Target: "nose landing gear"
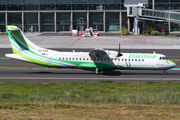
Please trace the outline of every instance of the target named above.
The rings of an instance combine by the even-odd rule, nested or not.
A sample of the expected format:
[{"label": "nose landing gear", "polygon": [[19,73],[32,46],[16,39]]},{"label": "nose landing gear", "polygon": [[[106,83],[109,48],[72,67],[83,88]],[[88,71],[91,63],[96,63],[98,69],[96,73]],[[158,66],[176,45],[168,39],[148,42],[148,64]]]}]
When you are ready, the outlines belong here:
[{"label": "nose landing gear", "polygon": [[167,70],[163,70],[165,76],[167,74]]}]

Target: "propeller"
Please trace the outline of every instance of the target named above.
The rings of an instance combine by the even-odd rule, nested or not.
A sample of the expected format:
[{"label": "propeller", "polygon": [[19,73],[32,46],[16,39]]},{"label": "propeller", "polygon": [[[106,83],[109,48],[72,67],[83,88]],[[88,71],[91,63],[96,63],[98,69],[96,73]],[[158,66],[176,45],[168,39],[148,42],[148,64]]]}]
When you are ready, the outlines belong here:
[{"label": "propeller", "polygon": [[119,48],[118,52],[117,57],[123,56],[124,55],[120,53],[120,42],[119,44]]}]

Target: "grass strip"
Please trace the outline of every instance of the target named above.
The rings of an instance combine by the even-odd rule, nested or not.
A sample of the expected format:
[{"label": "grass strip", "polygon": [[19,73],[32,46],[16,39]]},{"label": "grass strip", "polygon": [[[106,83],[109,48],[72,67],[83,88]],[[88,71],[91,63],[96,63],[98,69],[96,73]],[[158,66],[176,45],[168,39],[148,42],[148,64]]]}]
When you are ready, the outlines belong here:
[{"label": "grass strip", "polygon": [[134,119],[136,120],[143,119],[149,120],[154,119],[158,119],[162,120],[167,119],[179,119],[180,115],[180,95],[179,91],[180,87],[180,84],[169,82],[164,83],[163,80],[160,82],[136,83],[125,83],[109,81],[103,81],[96,83],[87,83],[87,81],[79,83],[74,82],[70,83],[64,82],[66,81],[60,83],[56,82],[50,83],[22,83],[10,82],[0,83],[0,119],[15,119],[19,120],[30,119],[35,119],[39,120],[46,119],[57,119],[68,120],[66,119],[79,120],[89,119],[98,120],[104,120],[108,119],[119,120],[120,117],[121,120]]},{"label": "grass strip", "polygon": [[67,103],[58,103],[54,102],[44,103],[39,103],[35,102],[37,103],[14,103],[0,104],[0,119],[23,120],[45,120],[43,119],[50,120],[102,120],[110,120],[108,119],[117,120],[153,120],[178,120],[180,116],[180,106],[174,105],[149,105],[119,104],[97,104]]},{"label": "grass strip", "polygon": [[59,83],[24,83],[8,82],[0,84],[0,103],[15,102],[51,102],[51,101],[67,103],[99,103],[134,104],[145,104],[149,105],[160,104],[165,104],[180,105],[180,92],[179,94],[180,85],[176,83],[170,82],[165,82],[167,83],[161,82],[136,83],[124,83],[118,82],[116,83],[112,81],[103,81],[96,83],[87,83],[85,79],[85,82],[78,83],[76,82],[69,83],[65,82]]}]

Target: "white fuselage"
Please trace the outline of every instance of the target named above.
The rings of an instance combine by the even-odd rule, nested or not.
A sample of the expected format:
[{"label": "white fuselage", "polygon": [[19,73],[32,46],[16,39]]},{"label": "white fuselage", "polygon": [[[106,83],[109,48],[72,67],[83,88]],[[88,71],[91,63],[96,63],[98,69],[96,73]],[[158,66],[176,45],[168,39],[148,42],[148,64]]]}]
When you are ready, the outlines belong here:
[{"label": "white fuselage", "polygon": [[[162,54],[158,54],[142,53],[121,53],[124,55],[120,57],[116,57],[117,53],[118,52],[114,51],[106,50],[107,53],[109,57],[104,58],[100,58],[96,57],[92,58],[89,56],[89,52],[55,52],[49,53],[49,57],[61,60],[74,61],[89,63],[90,62],[112,65],[118,69],[143,70],[161,70],[168,69],[172,68],[176,66],[176,64],[166,59],[159,59],[162,58],[166,58],[166,56]],[[74,65],[71,67],[79,67]],[[51,62],[53,62],[52,60]]]}]

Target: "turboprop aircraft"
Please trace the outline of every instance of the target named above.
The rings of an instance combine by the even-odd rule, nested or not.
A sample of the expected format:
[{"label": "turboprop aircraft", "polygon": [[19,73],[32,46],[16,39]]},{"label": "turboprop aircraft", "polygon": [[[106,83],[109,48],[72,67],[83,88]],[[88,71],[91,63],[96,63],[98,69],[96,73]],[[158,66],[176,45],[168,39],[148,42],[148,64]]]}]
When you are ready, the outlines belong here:
[{"label": "turboprop aircraft", "polygon": [[103,71],[112,71],[116,69],[123,70],[163,70],[165,75],[166,73],[167,75],[167,70],[172,68],[176,66],[176,64],[170,60],[164,55],[163,54],[149,53],[121,53],[120,50],[120,44],[119,47],[119,51],[105,50],[101,48],[94,49],[89,52],[75,52],[73,49],[73,52],[61,52],[42,48],[36,45],[26,38],[19,27],[11,25],[6,26],[6,27],[13,53],[14,54],[7,54],[4,56],[11,58],[24,61],[30,62],[36,64],[53,68],[67,68],[65,67],[73,68],[77,68],[92,71],[94,71],[96,75]]}]

